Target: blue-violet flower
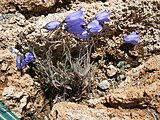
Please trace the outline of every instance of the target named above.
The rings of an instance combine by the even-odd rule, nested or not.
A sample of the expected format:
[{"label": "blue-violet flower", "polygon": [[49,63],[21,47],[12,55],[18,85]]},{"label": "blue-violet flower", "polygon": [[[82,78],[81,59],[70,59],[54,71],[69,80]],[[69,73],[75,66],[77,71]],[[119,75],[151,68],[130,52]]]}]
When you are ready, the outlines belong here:
[{"label": "blue-violet flower", "polygon": [[63,26],[67,29],[69,27],[76,25],[85,25],[86,22],[82,19],[80,18],[77,19],[66,23],[67,24]]},{"label": "blue-violet flower", "polygon": [[95,20],[91,21],[87,26],[87,29],[92,33],[97,33],[101,31],[102,29],[102,27],[97,20]]},{"label": "blue-violet flower", "polygon": [[22,57],[21,55],[17,55],[16,60],[16,66],[18,69],[18,70],[22,69],[21,63],[23,58]]},{"label": "blue-violet flower", "polygon": [[67,28],[67,29],[69,33],[74,34],[81,34],[85,31],[84,27],[83,29],[81,25],[75,25],[73,26]]},{"label": "blue-violet flower", "polygon": [[50,31],[54,30],[62,24],[58,21],[56,20],[54,20],[46,24],[43,28],[49,30]]},{"label": "blue-violet flower", "polygon": [[83,19],[84,15],[83,14],[83,10],[82,12],[81,7],[79,10],[69,14],[65,19],[66,22],[70,22],[76,20],[80,18]]},{"label": "blue-violet flower", "polygon": [[35,60],[35,58],[33,54],[34,53],[26,53],[25,55],[25,59],[24,59],[27,63],[31,62]]},{"label": "blue-violet flower", "polygon": [[133,33],[125,36],[124,39],[125,43],[138,44],[139,42],[138,41],[140,37],[137,33],[136,35],[136,32]]},{"label": "blue-violet flower", "polygon": [[111,14],[109,13],[105,10],[97,14],[96,15],[95,19],[101,23],[102,22],[109,22],[111,21],[107,18],[109,18]]},{"label": "blue-violet flower", "polygon": [[33,54],[31,53],[26,53],[24,58],[22,55],[17,55],[16,60],[16,65],[18,69],[19,70],[20,70],[24,67],[29,63],[35,60],[35,58]]}]

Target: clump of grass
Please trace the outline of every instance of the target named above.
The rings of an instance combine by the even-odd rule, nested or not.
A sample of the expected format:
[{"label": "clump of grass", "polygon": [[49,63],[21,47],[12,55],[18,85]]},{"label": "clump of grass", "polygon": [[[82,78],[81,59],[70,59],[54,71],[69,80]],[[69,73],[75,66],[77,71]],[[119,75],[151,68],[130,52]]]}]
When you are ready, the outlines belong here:
[{"label": "clump of grass", "polygon": [[88,93],[91,89],[92,82],[93,76],[92,65],[90,59],[92,45],[88,45],[87,47],[83,46],[82,46],[81,50],[79,50],[74,54],[78,55],[74,55],[75,57],[71,54],[71,51],[67,44],[63,44],[63,49],[62,56],[59,62],[57,60],[55,65],[54,56],[56,53],[53,52],[53,49],[54,45],[49,47],[49,49],[46,54],[46,59],[38,61],[35,67],[35,70],[38,76],[39,74],[41,77],[40,81],[44,90],[46,97],[55,102],[62,101],[69,99],[73,101],[76,101],[80,99]]}]

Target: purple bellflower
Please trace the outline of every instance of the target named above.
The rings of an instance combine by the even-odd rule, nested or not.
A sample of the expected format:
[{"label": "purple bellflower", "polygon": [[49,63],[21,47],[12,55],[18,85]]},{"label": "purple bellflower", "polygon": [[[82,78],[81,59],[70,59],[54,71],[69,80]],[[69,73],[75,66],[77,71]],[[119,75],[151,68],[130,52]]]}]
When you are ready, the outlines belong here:
[{"label": "purple bellflower", "polygon": [[69,33],[74,34],[79,34],[83,33],[84,30],[81,25],[77,24],[79,25],[76,25],[72,26],[67,28],[69,29],[67,29]]},{"label": "purple bellflower", "polygon": [[54,30],[62,24],[58,21],[56,20],[54,20],[46,24],[43,28],[49,30],[50,31]]},{"label": "purple bellflower", "polygon": [[69,33],[73,34],[79,37],[80,38],[90,38],[90,36],[88,32],[83,28],[82,27],[82,26],[78,24],[79,25],[76,25],[72,26],[67,28],[69,29],[67,29]]},{"label": "purple bellflower", "polygon": [[82,10],[80,8],[79,10],[68,15],[65,19],[66,25],[63,26],[67,29],[68,32],[77,36],[80,38],[90,38],[90,35],[89,34],[82,26],[86,24],[86,23],[83,19],[84,15]]},{"label": "purple bellflower", "polygon": [[69,27],[76,25],[85,25],[86,23],[83,19],[79,18],[70,22],[67,22],[66,25],[63,26],[67,29]]},{"label": "purple bellflower", "polygon": [[138,44],[139,42],[138,41],[140,37],[137,33],[136,35],[136,32],[133,33],[125,36],[124,39],[125,43]]},{"label": "purple bellflower", "polygon": [[105,10],[97,14],[96,15],[95,19],[101,23],[102,22],[109,22],[111,21],[107,18],[109,18],[111,14],[109,13]]},{"label": "purple bellflower", "polygon": [[102,30],[102,26],[98,23],[100,22],[96,20],[91,21],[87,26],[87,29],[92,33],[97,33],[101,31]]},{"label": "purple bellflower", "polygon": [[80,8],[79,10],[68,15],[65,19],[66,25],[64,26],[66,29],[75,25],[84,25],[85,23],[84,19],[83,21],[84,14],[83,16],[83,12]]},{"label": "purple bellflower", "polygon": [[16,65],[18,69],[19,70],[20,70],[24,67],[29,63],[35,60],[35,58],[33,54],[31,53],[26,53],[24,58],[22,55],[18,55],[16,58]]},{"label": "purple bellflower", "polygon": [[28,63],[34,61],[35,59],[34,55],[31,53],[26,53],[25,55],[25,59],[24,60]]},{"label": "purple bellflower", "polygon": [[80,26],[85,24],[85,21],[83,20],[84,14],[83,16],[83,12],[80,8],[79,10],[68,15],[65,19],[66,25],[63,26],[67,29],[68,28],[76,25],[77,27],[79,25]]},{"label": "purple bellflower", "polygon": [[69,14],[65,19],[66,22],[73,22],[75,20],[79,19],[83,19],[84,15],[83,14],[83,10],[82,12],[81,7],[79,10]]},{"label": "purple bellflower", "polygon": [[79,10],[72,13],[68,15],[65,19],[66,24],[64,25],[65,29],[67,29],[68,32],[77,36],[80,38],[90,38],[90,35],[89,34],[82,26],[86,24],[86,23],[83,19],[84,15],[82,9],[81,11],[81,7]]}]

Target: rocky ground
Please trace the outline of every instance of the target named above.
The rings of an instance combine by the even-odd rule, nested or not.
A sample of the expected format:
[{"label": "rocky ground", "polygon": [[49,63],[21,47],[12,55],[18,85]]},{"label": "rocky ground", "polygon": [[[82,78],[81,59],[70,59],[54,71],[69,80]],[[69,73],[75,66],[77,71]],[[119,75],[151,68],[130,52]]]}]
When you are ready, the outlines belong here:
[{"label": "rocky ground", "polygon": [[[39,0],[11,0],[1,0],[0,3],[0,80],[0,100],[14,112],[19,117],[23,119],[56,120],[104,120],[116,119],[119,120],[144,120],[160,120],[160,54],[160,2],[156,0],[109,0],[104,2],[91,0],[89,1],[77,1]],[[99,11],[105,9],[111,13],[111,22],[104,26],[104,30],[100,33],[99,37],[94,38],[96,45],[91,55],[91,59],[93,63],[93,69],[94,73],[93,82],[94,86],[92,92],[87,94],[87,98],[82,99],[74,102],[69,99],[67,101],[59,102],[55,104],[50,103],[50,98],[46,97],[44,90],[42,90],[42,83],[38,81],[40,76],[35,76],[29,66],[22,71],[18,71],[16,67],[16,55],[11,53],[8,48],[11,47],[15,47],[23,52],[23,51],[28,43],[35,51],[39,58],[43,59],[50,45],[46,44],[46,37],[49,32],[41,29],[46,23],[52,20],[56,20],[63,21],[66,15],[76,10],[82,6],[86,16],[85,18],[87,22]],[[63,40],[69,43],[74,51],[74,47],[81,43],[75,39],[75,37],[65,32],[60,31],[61,34],[54,32],[48,40]],[[132,32],[137,32],[140,36],[139,45],[127,45],[123,44],[123,36]],[[54,59],[57,60],[61,50],[59,50],[60,45],[54,46],[57,53]]]}]

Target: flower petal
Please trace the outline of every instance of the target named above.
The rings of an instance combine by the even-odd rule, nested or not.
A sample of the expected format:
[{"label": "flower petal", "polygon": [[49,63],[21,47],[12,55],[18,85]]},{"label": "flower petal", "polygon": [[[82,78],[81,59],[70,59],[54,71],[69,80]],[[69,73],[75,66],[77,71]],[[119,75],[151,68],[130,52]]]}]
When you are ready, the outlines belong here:
[{"label": "flower petal", "polygon": [[95,27],[99,25],[99,22],[96,20],[94,20],[90,22],[87,26],[88,29],[90,29]]},{"label": "flower petal", "polygon": [[140,36],[134,32],[135,33],[129,34],[131,35],[126,35],[124,38],[125,43],[127,43],[138,44],[138,39],[139,41]]},{"label": "flower petal", "polygon": [[24,58],[22,55],[17,55],[16,60],[16,66],[18,69],[19,70],[20,70],[24,67],[30,62],[34,61],[35,59],[34,55],[31,53],[26,53]]},{"label": "flower petal", "polygon": [[101,12],[95,15],[97,16],[95,17],[97,21],[98,20],[100,22],[107,22],[111,21],[107,18],[109,18],[111,14],[109,13],[105,10]]},{"label": "flower petal", "polygon": [[67,29],[69,33],[74,34],[81,34],[86,30],[83,29],[81,25],[76,25],[74,26],[68,27]]},{"label": "flower petal", "polygon": [[22,56],[20,55],[19,54],[16,58],[16,66],[18,69],[19,70],[23,69],[22,68],[21,64],[21,60]]},{"label": "flower petal", "polygon": [[21,67],[23,68],[24,67],[28,64],[25,60],[24,58],[21,63]]},{"label": "flower petal", "polygon": [[54,30],[58,27],[59,27],[61,23],[59,21],[55,20],[53,21],[52,21],[46,24],[43,28],[49,30],[49,31]]},{"label": "flower petal", "polygon": [[31,53],[26,53],[25,55],[25,59],[24,60],[28,63],[34,61],[35,59],[34,55]]},{"label": "flower petal", "polygon": [[110,20],[108,18],[104,17],[100,19],[97,19],[100,23],[105,22],[110,22]]},{"label": "flower petal", "polygon": [[87,26],[87,29],[92,33],[96,33],[100,32],[103,28],[99,23],[97,20],[95,20],[91,21]]},{"label": "flower petal", "polygon": [[67,22],[81,18],[83,18],[84,14],[83,16],[83,10],[82,12],[81,7],[79,10],[68,15],[65,19],[66,23]]},{"label": "flower petal", "polygon": [[63,27],[67,28],[70,27],[74,25],[84,25],[86,23],[83,19],[79,18],[78,19],[67,22],[65,26]]},{"label": "flower petal", "polygon": [[104,28],[100,25],[99,25],[94,28],[90,29],[90,32],[93,33],[98,33]]}]

